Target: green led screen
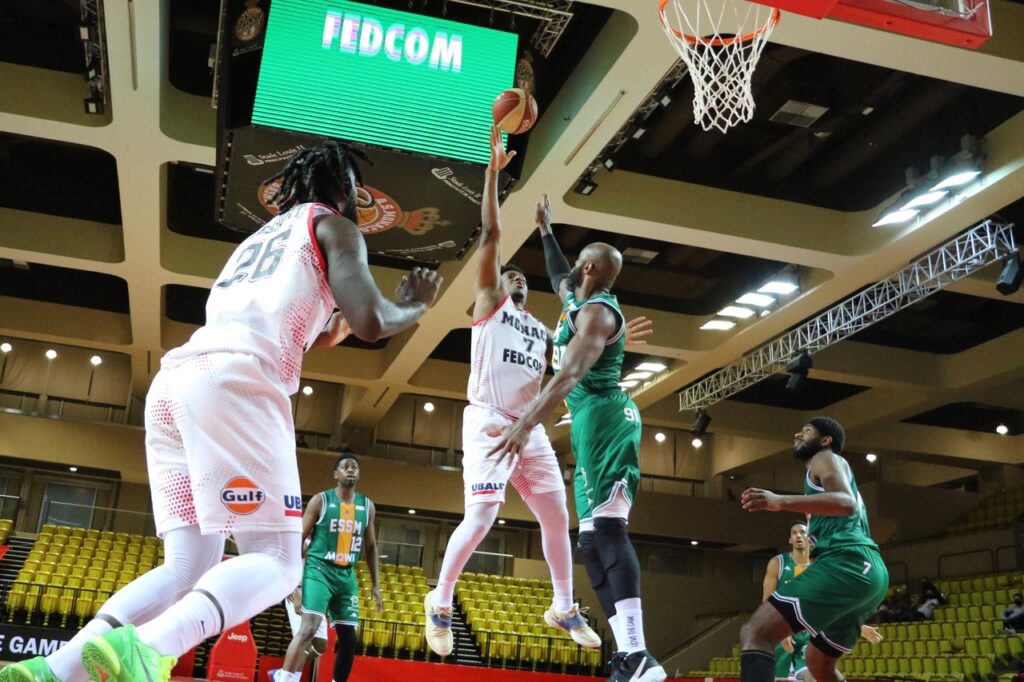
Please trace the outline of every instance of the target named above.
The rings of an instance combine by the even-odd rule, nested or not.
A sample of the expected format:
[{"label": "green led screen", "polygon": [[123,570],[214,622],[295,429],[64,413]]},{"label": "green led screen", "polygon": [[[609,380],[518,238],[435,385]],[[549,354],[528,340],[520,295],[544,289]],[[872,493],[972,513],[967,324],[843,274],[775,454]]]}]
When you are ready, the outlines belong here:
[{"label": "green led screen", "polygon": [[274,0],[270,13],[252,118],[254,124],[339,138],[477,163],[487,163],[493,98],[513,84],[517,47],[516,34],[343,0]]}]

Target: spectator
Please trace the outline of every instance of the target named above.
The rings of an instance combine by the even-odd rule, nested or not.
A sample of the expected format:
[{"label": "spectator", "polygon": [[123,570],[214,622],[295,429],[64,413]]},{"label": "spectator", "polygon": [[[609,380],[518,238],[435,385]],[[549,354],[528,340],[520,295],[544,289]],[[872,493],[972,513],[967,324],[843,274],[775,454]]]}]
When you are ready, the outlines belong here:
[{"label": "spectator", "polygon": [[1002,617],[1004,626],[1003,630],[1003,634],[1014,634],[1019,630],[1024,629],[1024,596],[1020,593],[1013,594],[1014,605],[1004,610]]},{"label": "spectator", "polygon": [[929,592],[927,597],[917,608],[911,615],[911,619],[916,621],[925,620],[932,620],[935,608],[941,604],[941,602],[936,593]]}]

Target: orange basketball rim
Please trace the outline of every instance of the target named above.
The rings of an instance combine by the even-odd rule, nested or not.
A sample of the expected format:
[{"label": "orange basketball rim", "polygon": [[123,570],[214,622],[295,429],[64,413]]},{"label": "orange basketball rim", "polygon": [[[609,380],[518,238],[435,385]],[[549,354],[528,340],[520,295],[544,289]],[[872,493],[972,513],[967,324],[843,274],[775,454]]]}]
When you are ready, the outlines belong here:
[{"label": "orange basketball rim", "polygon": [[666,6],[673,0],[659,0],[659,17],[666,30],[670,31],[678,39],[693,45],[705,45],[715,47],[721,47],[739,43],[746,43],[751,41],[774,28],[781,18],[779,9],[773,7],[766,23],[747,33],[736,36],[723,37],[716,34],[712,37],[699,37],[684,33],[669,24],[666,15]]}]

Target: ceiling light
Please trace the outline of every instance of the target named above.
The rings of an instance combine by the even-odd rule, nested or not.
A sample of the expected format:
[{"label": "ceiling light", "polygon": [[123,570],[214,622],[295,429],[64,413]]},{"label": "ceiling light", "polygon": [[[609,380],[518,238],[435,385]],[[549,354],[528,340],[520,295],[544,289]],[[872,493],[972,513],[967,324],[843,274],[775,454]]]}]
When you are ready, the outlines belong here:
[{"label": "ceiling light", "polygon": [[498,525],[506,525],[506,521],[503,519],[498,519],[498,522],[497,520]]},{"label": "ceiling light", "polygon": [[602,161],[602,165],[609,171],[614,171],[616,166],[615,162],[613,158],[609,156]]},{"label": "ceiling light", "polygon": [[423,407],[424,411],[430,413],[434,411],[435,407],[433,403],[428,401],[424,403]]},{"label": "ceiling light", "polygon": [[102,358],[101,357],[97,355],[93,355],[90,359],[90,363],[94,366],[98,366],[103,363],[102,362]]},{"label": "ceiling light", "polygon": [[8,353],[12,351],[14,347],[9,343],[5,342],[1,344],[0,345],[0,350],[4,353]]},{"label": "ceiling light", "polygon": [[790,394],[798,394],[802,389],[809,371],[813,365],[813,361],[809,353],[804,349],[799,355],[788,362],[785,367],[785,371],[790,375],[785,386],[785,391]]},{"label": "ceiling light", "polygon": [[414,515],[417,513],[415,509],[408,509],[408,514],[413,515]]},{"label": "ceiling light", "polygon": [[98,96],[93,96],[88,98],[83,98],[83,108],[85,113],[93,115],[102,115],[104,112],[104,100]]},{"label": "ceiling light", "polygon": [[624,377],[624,380],[627,381],[647,379],[652,376],[652,372],[642,371],[635,371]]},{"label": "ceiling light", "polygon": [[698,412],[698,414],[693,427],[691,430],[691,434],[695,437],[699,437],[704,435],[712,420],[711,416],[705,411]]},{"label": "ceiling light", "polygon": [[667,369],[667,365],[661,363],[653,362],[646,362],[639,364],[635,369],[641,371],[646,371],[656,373],[663,371]]},{"label": "ceiling light", "polygon": [[659,443],[663,443],[666,439],[666,435],[662,432],[658,432],[654,435],[654,439]]},{"label": "ceiling light", "polygon": [[773,304],[777,301],[774,297],[762,294],[754,293],[746,293],[735,302],[745,305],[751,305],[764,308]]},{"label": "ceiling light", "polygon": [[795,291],[800,287],[795,282],[780,280],[772,280],[767,283],[758,289],[758,293],[767,294],[775,294],[786,295]]},{"label": "ceiling light", "polygon": [[874,463],[877,459],[877,455],[873,453],[868,453],[865,455],[865,459],[870,463]]},{"label": "ceiling light", "polygon": [[699,541],[695,540],[691,540],[691,543],[690,541],[691,546],[697,546],[699,545]]},{"label": "ceiling light", "polygon": [[948,194],[948,190],[938,190],[936,191],[930,191],[914,198],[902,206],[900,210],[907,210],[926,206],[930,206],[938,202]]},{"label": "ceiling light", "polygon": [[643,137],[646,132],[645,128],[641,126],[637,126],[632,132],[630,136],[632,139],[637,140]]},{"label": "ceiling light", "polygon": [[304,396],[309,396],[313,394],[314,390],[311,386],[307,385],[302,388],[302,392]]},{"label": "ceiling light", "polygon": [[45,353],[46,358],[50,360],[54,359],[58,356],[57,352],[53,349],[48,349]]},{"label": "ceiling light", "polygon": [[598,187],[597,183],[593,182],[590,176],[585,176],[576,183],[573,191],[584,196],[588,196],[594,192]]},{"label": "ceiling light", "polygon": [[638,385],[639,382],[636,380],[628,380],[626,381],[622,381],[618,383],[618,386],[623,389],[632,388]]},{"label": "ceiling light", "polygon": [[896,210],[885,213],[881,218],[872,225],[873,227],[884,226],[894,224],[903,223],[911,220],[919,214],[919,209],[909,209],[907,210]]},{"label": "ceiling light", "polygon": [[972,170],[958,172],[947,177],[931,188],[932,191],[962,186],[970,182],[978,176],[982,171],[973,168]]},{"label": "ceiling light", "polygon": [[691,441],[691,445],[695,448],[698,449],[702,447],[703,443],[702,439],[698,437],[696,437]]},{"label": "ceiling light", "polygon": [[70,472],[76,472],[78,471],[78,467],[74,466],[70,466],[69,469]]},{"label": "ceiling light", "polygon": [[735,322],[727,320],[721,320],[715,319],[707,322],[699,328],[702,330],[729,330],[735,326]]},{"label": "ceiling light", "polygon": [[1009,431],[1008,427],[1004,424],[999,424],[995,429],[998,434],[1003,436],[1008,435]]},{"label": "ceiling light", "polygon": [[770,313],[770,311],[766,309],[761,311],[759,317],[763,318],[768,316]]},{"label": "ceiling light", "polygon": [[754,315],[754,311],[748,308],[736,306],[728,306],[720,310],[718,314],[728,317],[734,317],[740,319],[746,319]]}]

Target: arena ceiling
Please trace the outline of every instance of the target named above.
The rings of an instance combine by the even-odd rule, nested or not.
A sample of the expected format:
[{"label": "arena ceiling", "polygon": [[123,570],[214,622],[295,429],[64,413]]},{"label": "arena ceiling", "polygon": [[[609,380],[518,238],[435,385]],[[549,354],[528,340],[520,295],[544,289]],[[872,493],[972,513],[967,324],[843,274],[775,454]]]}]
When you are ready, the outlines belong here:
[{"label": "arena ceiling", "polygon": [[[775,32],[757,81],[759,111],[769,114],[789,98],[817,103],[833,112],[807,129],[772,123],[762,116],[724,136],[701,131],[690,122],[688,80],[675,89],[671,105],[655,113],[646,136],[622,148],[589,197],[573,192],[576,180],[676,62],[661,31],[652,1],[601,0],[587,3],[541,98],[542,114],[525,155],[521,179],[503,207],[505,255],[529,274],[532,312],[554,322],[558,302],[546,289],[542,255],[533,225],[534,202],[545,192],[551,197],[558,234],[569,253],[596,239],[648,254],[628,263],[617,286],[628,315],[647,315],[657,327],[649,345],[629,357],[628,369],[650,357],[670,368],[632,393],[651,427],[689,429],[694,415],[678,412],[678,391],[994,213],[1024,224],[1024,20],[1024,5],[994,0],[995,38],[975,52],[840,23],[787,15]],[[84,84],[75,30],[77,2],[22,0],[0,8],[0,335],[127,354],[131,359],[133,396],[143,398],[162,352],[184,341],[202,318],[205,293],[239,237],[213,221],[215,114],[210,104],[207,56],[217,27],[213,2],[105,3],[112,103],[104,117],[83,114]],[[774,460],[789,447],[791,432],[813,413],[825,411],[847,424],[851,451],[970,467],[1024,463],[1024,292],[1003,298],[993,287],[999,269],[992,267],[817,355],[803,394],[787,397],[776,377],[712,407],[713,422],[703,450],[712,474],[731,473]],[[343,422],[363,427],[376,425],[402,393],[464,398],[473,275],[470,258],[441,266],[447,284],[438,303],[414,330],[379,344],[352,342],[308,356],[305,378],[346,385]],[[881,209],[903,186],[904,168],[956,150],[967,133],[985,138],[985,179],[957,202],[907,227],[871,227]],[[721,308],[760,283],[796,265],[802,287],[764,317],[756,316],[725,332],[699,329]],[[402,272],[379,262],[372,268],[383,290],[393,288]],[[992,420],[1012,427],[1007,437],[992,432]]]}]

